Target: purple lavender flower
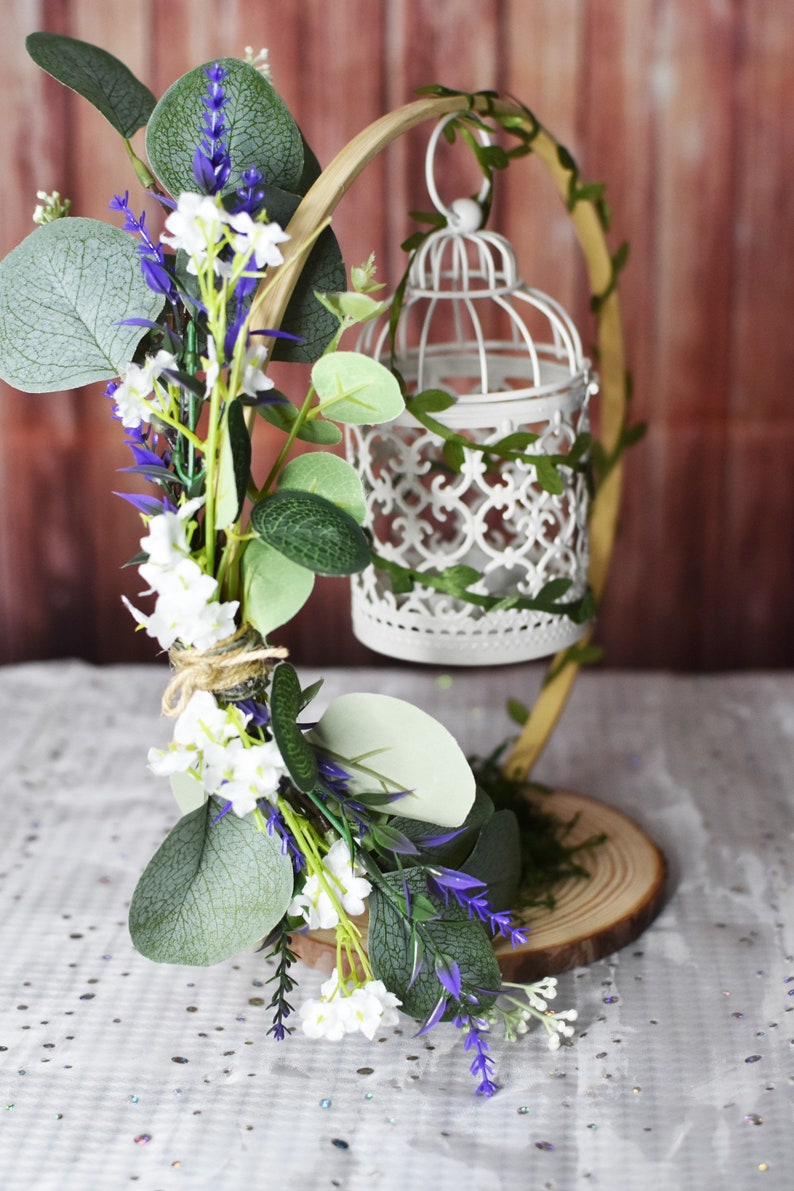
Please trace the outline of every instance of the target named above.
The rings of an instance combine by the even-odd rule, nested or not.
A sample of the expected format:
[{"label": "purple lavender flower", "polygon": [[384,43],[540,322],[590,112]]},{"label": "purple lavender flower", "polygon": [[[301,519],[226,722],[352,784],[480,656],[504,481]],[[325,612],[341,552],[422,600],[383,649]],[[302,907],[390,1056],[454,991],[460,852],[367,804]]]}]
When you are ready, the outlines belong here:
[{"label": "purple lavender flower", "polygon": [[193,162],[193,174],[199,189],[206,194],[215,194],[221,192],[228,181],[231,171],[231,160],[224,137],[227,131],[224,118],[224,110],[228,103],[223,84],[228,73],[216,62],[206,69],[207,89],[203,101],[205,110],[200,131],[201,139],[195,151]]},{"label": "purple lavender flower", "polygon": [[494,1079],[494,1063],[487,1040],[487,1024],[483,1019],[474,1017],[470,1014],[461,1013],[454,1020],[454,1024],[464,1031],[463,1046],[466,1051],[474,1050],[475,1054],[470,1066],[470,1071],[479,1081],[475,1094],[491,1097],[499,1088]]},{"label": "purple lavender flower", "polygon": [[129,191],[125,191],[124,197],[116,194],[109,204],[110,209],[119,211],[124,214],[123,230],[135,234],[141,239],[137,247],[141,271],[146,284],[155,292],[163,295],[173,302],[177,300],[177,290],[173,279],[165,263],[165,254],[162,246],[154,243],[146,226],[146,216],[144,211],[138,220],[129,208]]},{"label": "purple lavender flower", "polygon": [[515,947],[526,942],[527,934],[526,929],[512,926],[512,917],[508,911],[495,912],[490,905],[484,893],[486,887],[483,882],[465,873],[437,866],[427,869],[428,879],[428,889],[431,895],[448,903],[451,895],[466,912],[469,918],[476,917],[488,926],[494,935],[498,934],[510,940],[511,946]]}]

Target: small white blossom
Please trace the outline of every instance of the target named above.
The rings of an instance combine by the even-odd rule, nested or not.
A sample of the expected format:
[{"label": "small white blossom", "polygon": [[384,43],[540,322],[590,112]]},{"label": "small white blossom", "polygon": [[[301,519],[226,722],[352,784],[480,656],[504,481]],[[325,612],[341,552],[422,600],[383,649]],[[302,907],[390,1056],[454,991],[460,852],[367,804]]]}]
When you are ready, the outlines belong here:
[{"label": "small white blossom", "polygon": [[32,217],[33,222],[42,225],[52,222],[67,215],[71,207],[71,200],[62,198],[57,190],[50,193],[40,189],[35,196],[40,200],[34,209]]},{"label": "small white blossom", "polygon": [[248,747],[226,748],[228,767],[225,773],[225,781],[215,788],[218,794],[232,802],[232,809],[240,817],[254,810],[258,799],[263,798],[275,803],[280,779],[288,772],[276,742],[272,740],[261,744],[255,744]]},{"label": "small white blossom", "polygon": [[169,234],[161,234],[161,241],[174,249],[185,251],[189,258],[187,271],[195,276],[206,257],[209,248],[220,241],[224,233],[224,227],[230,220],[218,197],[185,192],[179,195],[176,208],[166,217],[165,226]]},{"label": "small white blossom", "polygon": [[245,211],[229,216],[229,222],[235,234],[232,239],[234,250],[241,255],[252,253],[258,269],[283,264],[283,256],[277,245],[289,240],[290,236],[275,222],[265,223],[254,220],[249,213]]},{"label": "small white blossom", "polygon": [[149,399],[153,393],[155,384],[163,370],[176,367],[176,357],[162,348],[154,357],[147,357],[142,365],[132,363],[127,366],[119,384],[113,394],[117,414],[125,428],[138,428],[144,421],[149,421],[156,407]]},{"label": "small white blossom", "polygon": [[157,639],[163,649],[169,649],[178,639],[183,645],[201,650],[209,648],[233,633],[235,629],[235,618],[239,605],[238,601],[222,603],[214,599],[217,589],[217,581],[207,574],[190,558],[183,558],[176,567],[158,568],[144,564],[138,569],[145,580],[156,585],[158,596],[152,615],[144,614],[125,599],[125,603],[137,621],[145,628],[147,635]]},{"label": "small white blossom", "polygon": [[253,344],[246,349],[243,365],[242,387],[244,392],[252,398],[256,398],[259,392],[265,391],[274,387],[274,381],[261,370],[267,358],[268,348],[260,344]]},{"label": "small white blossom", "polygon": [[339,1041],[346,1032],[345,1022],[336,1001],[328,1002],[320,1000],[310,999],[302,1004],[299,1012],[303,1031],[308,1037],[315,1039],[323,1037],[333,1041]]},{"label": "small white blossom", "polygon": [[329,929],[337,925],[339,917],[335,904],[325,887],[329,885],[336,900],[347,914],[354,916],[362,914],[365,908],[365,901],[371,890],[371,883],[362,876],[363,869],[351,863],[349,850],[346,842],[340,839],[335,842],[323,860],[323,866],[326,871],[324,886],[318,875],[312,874],[306,880],[302,891],[293,897],[288,913],[303,916],[311,929]]},{"label": "small white blossom", "polygon": [[339,1040],[345,1033],[360,1032],[371,1041],[378,1030],[396,1025],[398,1021],[397,1007],[402,1003],[380,980],[369,981],[358,987],[352,986],[352,981],[340,982],[337,968],[320,988],[321,996],[319,1000],[309,1000],[301,1007],[300,1014],[304,1032],[311,1038],[325,1037],[331,1040]]},{"label": "small white blossom", "polygon": [[271,68],[268,61],[269,53],[268,48],[263,48],[255,55],[254,51],[252,46],[248,45],[244,47],[244,61],[255,68],[262,76],[270,82],[272,78]]}]

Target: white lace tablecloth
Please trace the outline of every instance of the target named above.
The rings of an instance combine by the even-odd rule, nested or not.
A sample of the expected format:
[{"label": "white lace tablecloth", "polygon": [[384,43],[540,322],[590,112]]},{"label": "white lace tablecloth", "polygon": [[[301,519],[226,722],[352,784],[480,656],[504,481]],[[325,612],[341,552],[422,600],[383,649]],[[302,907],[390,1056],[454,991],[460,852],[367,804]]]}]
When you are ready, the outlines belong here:
[{"label": "white lace tablecloth", "polygon": [[[267,1038],[270,969],[261,955],[246,955],[211,969],[160,967],[136,955],[127,936],[126,911],[138,875],[177,814],[166,785],[145,771],[146,750],[169,736],[158,706],[165,670],[141,667],[95,669],[76,662],[0,668],[0,768],[4,798],[0,853],[0,1186],[3,1191],[71,1191],[342,1188],[346,1191],[503,1191],[600,1187],[606,1191],[736,1191],[794,1187],[794,897],[791,890],[794,801],[794,677],[783,675],[700,677],[586,672],[536,773],[540,779],[602,798],[633,815],[665,850],[671,867],[668,904],[639,942],[592,966],[563,975],[557,1004],[580,1011],[574,1045],[552,1054],[536,1031],[514,1045],[495,1043],[502,1090],[489,1101],[475,1098],[466,1055],[452,1026],[415,1040],[410,1020],[380,1043],[350,1037],[340,1044]],[[349,690],[378,690],[408,698],[445,721],[469,753],[490,751],[511,729],[503,708],[507,696],[526,697],[539,672],[523,667],[475,674],[406,669],[332,671],[320,699]],[[315,994],[321,976],[301,967],[301,992]]]}]

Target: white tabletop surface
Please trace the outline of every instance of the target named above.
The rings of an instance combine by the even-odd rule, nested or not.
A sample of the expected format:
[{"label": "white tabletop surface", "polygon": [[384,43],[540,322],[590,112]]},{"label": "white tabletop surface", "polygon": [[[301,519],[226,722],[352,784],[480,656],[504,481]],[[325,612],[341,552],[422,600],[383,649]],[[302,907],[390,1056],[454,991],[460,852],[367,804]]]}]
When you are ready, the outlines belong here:
[{"label": "white tabletop surface", "polygon": [[[147,748],[169,737],[158,706],[166,671],[157,667],[93,668],[77,662],[0,668],[0,764],[4,803],[0,850],[0,1186],[3,1191],[166,1191],[198,1188],[483,1191],[588,1188],[616,1191],[742,1191],[753,1187],[789,1191],[794,1185],[794,677],[783,674],[688,677],[592,671],[583,675],[535,775],[543,781],[598,796],[632,815],[666,852],[670,866],[668,901],[658,920],[635,945],[561,979],[557,1006],[579,1009],[574,1044],[553,1054],[535,1030],[517,1044],[495,1043],[502,1090],[490,1100],[476,1099],[457,1031],[443,1026],[418,1040],[408,1019],[384,1041],[311,1042],[297,1033],[280,1044],[266,1036],[269,967],[261,955],[246,955],[210,969],[160,967],[136,955],[127,936],[126,911],[137,877],[177,815],[166,786],[144,767]],[[408,698],[445,722],[469,753],[490,751],[510,730],[504,700],[532,697],[535,667],[453,673],[451,685],[437,671],[407,668],[331,671],[321,699],[349,690],[377,690]],[[301,966],[300,994],[315,995],[321,976]]]}]

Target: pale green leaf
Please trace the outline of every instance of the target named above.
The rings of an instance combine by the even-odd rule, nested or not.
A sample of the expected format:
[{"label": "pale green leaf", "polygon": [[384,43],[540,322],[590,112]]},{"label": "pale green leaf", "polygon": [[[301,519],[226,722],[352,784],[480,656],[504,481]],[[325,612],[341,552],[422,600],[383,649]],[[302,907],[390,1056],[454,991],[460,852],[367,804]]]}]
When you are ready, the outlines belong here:
[{"label": "pale green leaf", "polygon": [[386,788],[391,791],[411,791],[392,805],[395,814],[447,827],[458,827],[465,819],[475,799],[475,781],[465,756],[449,731],[425,712],[396,697],[377,694],[352,693],[336,698],[329,706],[309,736],[320,749],[334,756],[353,776],[352,791]]},{"label": "pale green leaf", "polygon": [[289,621],[307,601],[313,589],[315,577],[313,572],[291,561],[280,552],[258,539],[247,542],[242,561],[243,593],[243,617],[265,638],[275,629]]},{"label": "pale green leaf", "polygon": [[367,509],[363,488],[358,474],[351,465],[337,456],[322,452],[310,452],[297,457],[287,464],[279,478],[279,490],[290,489],[315,492],[345,511],[360,524],[364,521]]},{"label": "pale green leaf", "polygon": [[137,326],[118,326],[118,321],[133,318],[155,320],[164,302],[143,281],[133,236],[97,220],[70,217],[42,226],[29,235],[0,264],[0,376],[10,384],[27,392],[44,392],[68,389],[120,375],[147,329]]},{"label": "pale green leaf", "polygon": [[207,801],[207,791],[202,781],[193,770],[187,771],[178,771],[170,775],[170,785],[181,814],[186,815],[200,807]]},{"label": "pale green leaf", "polygon": [[57,80],[89,101],[125,139],[129,139],[137,129],[145,125],[156,103],[155,95],[135,77],[123,63],[106,51],[89,43],[66,36],[48,32],[35,32],[26,38],[26,48],[30,56],[40,67]]},{"label": "pale green leaf", "polygon": [[259,831],[250,817],[239,818],[231,811],[213,823],[224,803],[212,798],[180,820],[155,854],[138,882],[130,907],[129,924],[133,943],[141,954],[156,962],[205,966],[223,961],[256,944],[282,919],[293,894],[293,874],[290,859],[282,854],[280,837]]},{"label": "pale green leaf", "polygon": [[321,357],[312,368],[312,380],[319,398],[321,413],[337,422],[360,424],[376,424],[393,420],[404,410],[404,403],[398,382],[392,373],[377,361],[360,353],[340,351]]},{"label": "pale green leaf", "polygon": [[[265,176],[268,184],[290,190],[295,188],[303,174],[303,142],[297,126],[283,101],[268,81],[251,66],[235,58],[221,58],[218,63],[229,73],[223,83],[228,102],[223,112],[226,131],[224,138],[233,166],[226,190],[238,187],[241,172],[257,167]],[[196,145],[203,120],[207,80],[204,67],[198,67],[176,81],[161,98],[150,117],[146,134],[146,150],[151,165],[158,179],[172,195],[197,189],[192,167]]]}]

